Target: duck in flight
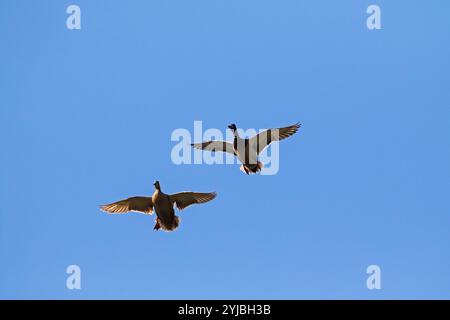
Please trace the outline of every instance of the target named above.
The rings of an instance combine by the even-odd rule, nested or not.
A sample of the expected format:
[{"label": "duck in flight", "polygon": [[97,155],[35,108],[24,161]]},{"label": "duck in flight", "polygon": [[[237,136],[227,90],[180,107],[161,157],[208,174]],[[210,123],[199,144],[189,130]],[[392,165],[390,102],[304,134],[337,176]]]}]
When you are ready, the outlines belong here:
[{"label": "duck in flight", "polygon": [[233,143],[222,141],[209,141],[191,144],[191,146],[197,149],[215,152],[216,151],[227,152],[236,156],[242,164],[240,169],[247,174],[260,172],[264,165],[258,160],[258,155],[269,145],[273,142],[282,140],[296,133],[302,124],[297,123],[290,126],[279,128],[269,129],[258,134],[251,138],[244,139],[239,136],[236,125],[234,124],[229,125],[228,128],[233,132],[234,138]]},{"label": "duck in flight", "polygon": [[152,215],[154,210],[156,213],[156,222],[153,230],[157,230],[174,231],[179,225],[179,218],[174,211],[174,205],[180,210],[182,210],[193,204],[207,203],[217,197],[215,192],[210,193],[182,192],[170,195],[162,192],[159,181],[154,182],[155,191],[151,197],[136,196],[112,203],[100,206],[100,209],[110,214],[123,214],[132,211],[139,212],[148,215]]}]

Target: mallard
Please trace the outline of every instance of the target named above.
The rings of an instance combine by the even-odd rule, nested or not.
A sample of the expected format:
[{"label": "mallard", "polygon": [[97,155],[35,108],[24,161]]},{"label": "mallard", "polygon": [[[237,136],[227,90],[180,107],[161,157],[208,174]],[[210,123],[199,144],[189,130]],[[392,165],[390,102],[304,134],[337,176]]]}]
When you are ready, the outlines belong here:
[{"label": "mallard", "polygon": [[155,210],[156,216],[154,230],[174,231],[179,225],[180,218],[174,213],[174,205],[180,210],[182,210],[193,204],[205,203],[213,200],[216,196],[215,192],[208,193],[186,192],[182,192],[169,195],[162,192],[159,180],[154,183],[155,190],[152,197],[146,197],[140,196],[132,197],[109,204],[100,206],[100,209],[110,214],[123,214],[132,211],[139,212],[144,214],[151,215]]},{"label": "mallard", "polygon": [[247,174],[260,172],[264,165],[258,160],[258,156],[271,142],[282,140],[296,133],[302,124],[298,123],[290,126],[279,128],[269,129],[258,134],[251,138],[242,139],[237,132],[237,127],[234,123],[227,127],[233,132],[234,138],[233,143],[222,141],[208,141],[200,143],[194,143],[190,145],[193,147],[202,150],[227,152],[236,156],[242,164],[240,169]]}]

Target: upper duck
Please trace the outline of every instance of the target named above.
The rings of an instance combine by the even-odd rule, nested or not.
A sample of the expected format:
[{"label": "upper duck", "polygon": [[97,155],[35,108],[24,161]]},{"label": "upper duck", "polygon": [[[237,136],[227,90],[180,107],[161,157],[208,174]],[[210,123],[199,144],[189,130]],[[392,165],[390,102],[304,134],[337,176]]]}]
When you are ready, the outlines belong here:
[{"label": "upper duck", "polygon": [[215,192],[210,193],[182,192],[170,195],[162,192],[159,180],[154,183],[155,190],[152,197],[147,197],[139,196],[130,198],[101,206],[101,210],[111,214],[121,214],[133,211],[139,212],[150,215],[155,211],[156,215],[154,230],[162,229],[166,231],[173,231],[179,226],[179,217],[175,215],[174,206],[181,210],[193,204],[204,203],[211,201],[217,196]]},{"label": "upper duck", "polygon": [[239,136],[237,128],[235,124],[228,125],[228,128],[233,132],[234,138],[233,143],[222,141],[209,141],[191,144],[191,146],[197,149],[212,151],[212,152],[219,151],[231,153],[236,156],[242,163],[241,170],[247,174],[260,172],[264,165],[258,160],[258,155],[269,145],[273,142],[282,140],[296,133],[302,124],[297,123],[286,127],[269,129],[258,134],[251,138],[246,138],[244,139]]}]

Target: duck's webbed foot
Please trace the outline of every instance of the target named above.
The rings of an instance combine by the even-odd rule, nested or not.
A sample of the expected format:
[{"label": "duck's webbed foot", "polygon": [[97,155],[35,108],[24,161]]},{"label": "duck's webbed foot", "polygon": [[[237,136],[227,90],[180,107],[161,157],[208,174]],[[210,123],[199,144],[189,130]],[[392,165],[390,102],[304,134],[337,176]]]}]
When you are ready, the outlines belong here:
[{"label": "duck's webbed foot", "polygon": [[161,226],[158,219],[157,218],[154,228],[154,230],[158,231],[161,227]]}]

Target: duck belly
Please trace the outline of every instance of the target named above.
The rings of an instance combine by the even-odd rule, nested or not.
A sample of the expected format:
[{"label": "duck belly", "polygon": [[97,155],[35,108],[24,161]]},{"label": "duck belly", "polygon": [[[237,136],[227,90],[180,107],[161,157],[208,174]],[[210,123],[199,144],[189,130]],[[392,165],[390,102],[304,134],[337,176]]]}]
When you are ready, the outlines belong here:
[{"label": "duck belly", "polygon": [[154,205],[156,214],[157,215],[157,219],[162,229],[166,231],[173,231],[178,227],[179,223],[179,217],[175,215],[173,207],[168,197],[166,196],[159,196]]},{"label": "duck belly", "polygon": [[258,158],[256,151],[252,148],[248,146],[244,149],[240,150],[235,150],[237,157],[241,163],[246,164],[244,165],[254,166],[258,164],[259,163]]}]

